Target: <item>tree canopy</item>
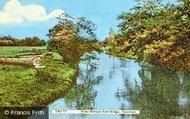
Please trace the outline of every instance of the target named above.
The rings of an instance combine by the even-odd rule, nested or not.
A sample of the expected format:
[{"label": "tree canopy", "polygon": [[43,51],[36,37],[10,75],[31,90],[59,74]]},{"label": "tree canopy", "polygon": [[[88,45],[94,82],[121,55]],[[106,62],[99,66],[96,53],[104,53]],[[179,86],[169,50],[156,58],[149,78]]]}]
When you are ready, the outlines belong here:
[{"label": "tree canopy", "polygon": [[137,4],[135,8],[133,8],[131,12],[125,12],[118,16],[120,22],[119,27],[121,32],[116,35],[114,42],[118,42],[118,38],[121,43],[118,45],[116,50],[118,54],[128,54],[133,56],[137,58],[142,61],[150,62],[150,63],[162,66],[181,72],[190,72],[190,13],[190,0],[179,0],[177,4],[162,4],[162,0],[136,0]]},{"label": "tree canopy", "polygon": [[49,30],[49,34],[48,34],[50,39],[49,44],[49,49],[53,50],[57,50],[63,57],[63,58],[66,63],[75,64],[79,61],[81,56],[86,52],[93,50],[94,47],[95,49],[94,44],[95,46],[97,41],[96,39],[96,35],[95,33],[96,27],[93,22],[90,21],[85,19],[84,17],[79,18],[67,17],[63,16],[59,18],[59,22],[53,28]]}]

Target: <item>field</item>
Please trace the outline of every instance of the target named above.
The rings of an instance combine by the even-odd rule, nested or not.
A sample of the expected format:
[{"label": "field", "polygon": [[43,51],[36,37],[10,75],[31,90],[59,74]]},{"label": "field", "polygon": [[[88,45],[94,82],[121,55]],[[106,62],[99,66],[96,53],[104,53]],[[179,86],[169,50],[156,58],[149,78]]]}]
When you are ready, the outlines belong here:
[{"label": "field", "polygon": [[[75,76],[76,71],[68,66],[69,65],[62,63],[64,62],[60,59],[62,58],[58,53],[54,52],[53,54],[53,58],[51,59],[42,58],[42,64],[46,67],[41,69],[37,69],[32,66],[14,65],[8,65],[0,64],[0,76],[1,74],[0,81],[0,105],[4,107],[25,106],[23,107],[38,106],[43,106],[47,104],[64,93],[66,91],[69,89],[73,81],[73,77]],[[42,53],[42,52],[46,52],[46,47],[0,47],[0,56],[3,57],[16,57],[24,53],[27,54],[33,53],[34,48],[35,49]]]},{"label": "field", "polygon": [[30,47],[16,46],[12,47],[14,46],[0,46],[0,57],[16,57],[20,55],[23,55],[31,53],[34,51],[41,51],[46,50],[46,46],[40,47]]}]

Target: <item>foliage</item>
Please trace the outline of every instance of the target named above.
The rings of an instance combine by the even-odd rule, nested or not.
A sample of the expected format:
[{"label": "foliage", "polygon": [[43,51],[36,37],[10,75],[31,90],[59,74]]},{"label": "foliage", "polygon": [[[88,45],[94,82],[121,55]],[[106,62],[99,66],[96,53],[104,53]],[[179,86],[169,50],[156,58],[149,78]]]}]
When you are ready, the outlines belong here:
[{"label": "foliage", "polygon": [[5,37],[0,37],[0,46],[45,46],[46,44],[47,43],[43,40],[42,40],[39,38],[35,36],[31,38],[32,37],[27,37],[23,39],[17,39],[10,36],[3,36]]},{"label": "foliage", "polygon": [[[65,62],[73,66],[75,66],[79,61],[81,56],[86,52],[96,49],[96,40],[94,30],[95,30],[95,26],[92,22],[87,20],[84,18],[79,18],[73,21],[73,20],[62,18],[60,18],[59,23],[49,30],[49,34],[48,34],[50,39],[49,44],[49,49],[52,50],[56,50],[60,53],[63,58],[64,62]],[[85,35],[83,34],[86,33]]]},{"label": "foliage", "polygon": [[16,46],[45,46],[46,44],[46,42],[45,41],[40,39],[41,38],[35,37],[31,38],[29,37],[24,38],[26,39],[21,40],[17,40],[16,42]]},{"label": "foliage", "polygon": [[82,17],[77,19],[76,27],[78,32],[80,33],[81,37],[85,37],[84,38],[86,37],[86,39],[91,40],[95,40],[96,38],[95,29],[96,31],[96,26],[92,21],[88,20],[87,21],[85,17]]},{"label": "foliage", "polygon": [[162,5],[160,0],[153,0],[149,1],[145,0],[137,0],[137,6],[133,10],[135,11],[121,14],[118,18],[121,21],[119,25],[120,30],[120,34],[118,34],[119,38],[116,37],[115,40],[109,40],[116,43],[117,43],[120,38],[120,45],[116,45],[117,47],[115,51],[121,54],[127,54],[132,55],[138,58],[139,60],[162,66],[181,72],[190,72],[190,29],[190,19],[189,4],[190,4],[189,0],[180,0],[180,4],[171,5],[173,4]]}]

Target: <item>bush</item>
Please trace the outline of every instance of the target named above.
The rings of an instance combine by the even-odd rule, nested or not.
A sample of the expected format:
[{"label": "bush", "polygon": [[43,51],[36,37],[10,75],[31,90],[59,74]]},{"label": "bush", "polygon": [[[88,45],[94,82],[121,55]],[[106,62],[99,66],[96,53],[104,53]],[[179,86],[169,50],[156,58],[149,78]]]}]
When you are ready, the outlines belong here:
[{"label": "bush", "polygon": [[5,37],[0,37],[0,46],[45,46],[46,44],[47,43],[43,40],[37,37],[31,37],[33,38],[28,37],[24,39],[19,39],[13,38],[10,36],[3,36]]}]

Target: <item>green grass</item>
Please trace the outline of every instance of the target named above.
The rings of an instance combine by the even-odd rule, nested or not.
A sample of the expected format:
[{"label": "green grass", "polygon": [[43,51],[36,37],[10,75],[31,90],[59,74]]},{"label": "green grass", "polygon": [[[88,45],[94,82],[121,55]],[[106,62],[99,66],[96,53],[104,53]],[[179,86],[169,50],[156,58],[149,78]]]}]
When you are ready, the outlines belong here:
[{"label": "green grass", "polygon": [[0,46],[0,57],[16,57],[20,55],[24,55],[30,53],[31,53],[35,50],[38,51],[42,50],[46,50],[46,46],[40,47],[34,47],[20,46]]},{"label": "green grass", "polygon": [[63,60],[63,57],[57,52],[52,52],[53,58],[55,60]]},{"label": "green grass", "polygon": [[[3,106],[7,107],[22,106],[26,107],[27,106],[43,106],[50,101],[54,99],[69,89],[73,81],[73,78],[72,78],[75,74],[75,70],[71,68],[65,64],[62,64],[61,61],[56,61],[56,62],[48,60],[49,61],[43,61],[47,68],[41,69],[35,69],[31,67],[18,66],[10,65],[0,65],[0,75],[1,73],[0,82],[0,105]],[[38,75],[39,72],[42,72],[44,74],[49,74],[48,78],[44,75]]]},{"label": "green grass", "polygon": [[[68,91],[71,87],[74,79],[75,79],[76,71],[75,69],[71,68],[67,64],[63,63],[62,58],[58,53],[54,52],[53,53],[53,59],[42,59],[42,65],[44,65],[47,67],[40,69],[35,69],[34,67],[28,66],[28,67],[20,65],[4,65],[0,64],[0,103],[1,107],[16,107],[14,106],[23,107],[45,106],[47,105],[47,104],[61,96]],[[29,53],[32,49],[32,47],[0,47],[0,56],[4,56],[2,57],[9,56],[14,56],[19,54],[23,52]]]}]

